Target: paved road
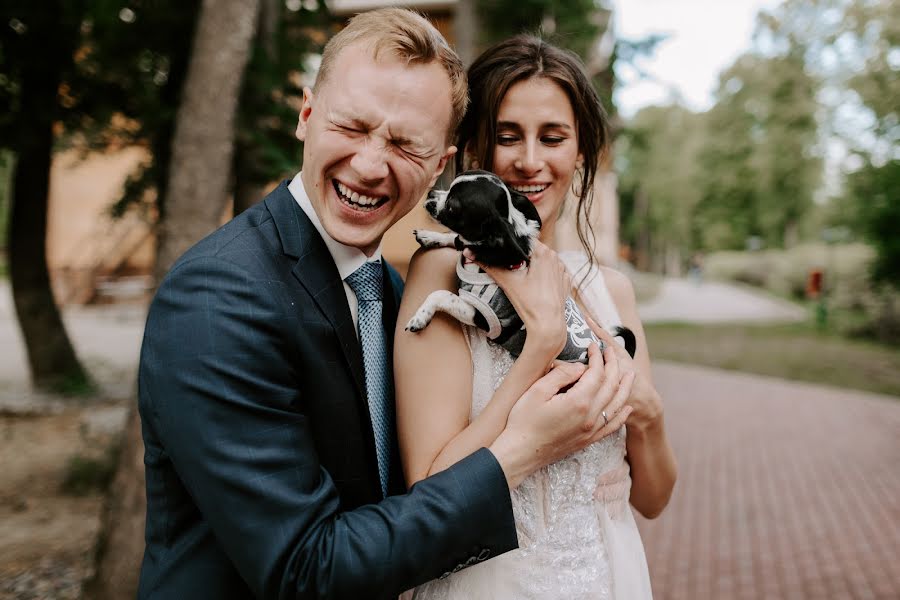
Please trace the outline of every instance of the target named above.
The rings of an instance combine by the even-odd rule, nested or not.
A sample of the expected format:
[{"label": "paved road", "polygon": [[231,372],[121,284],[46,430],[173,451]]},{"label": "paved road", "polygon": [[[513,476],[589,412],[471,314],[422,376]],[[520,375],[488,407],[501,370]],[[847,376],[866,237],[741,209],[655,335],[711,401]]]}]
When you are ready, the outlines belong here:
[{"label": "paved road", "polygon": [[696,283],[687,279],[666,278],[662,282],[659,293],[655,298],[639,307],[639,312],[643,321],[650,322],[679,321],[701,323],[763,321],[796,321],[808,318],[806,311],[797,305],[749,288],[721,282],[710,282]]},{"label": "paved road", "polygon": [[[655,366],[655,377],[667,407],[667,426],[679,460],[680,475],[670,506],[660,518],[651,522],[639,519],[649,561],[656,600],[824,599],[839,598],[897,600],[900,594],[900,399],[717,370],[661,362]],[[105,386],[126,392],[132,386],[144,317],[140,306],[67,310],[65,318],[78,351]],[[28,402],[24,352],[10,305],[8,287],[0,283],[0,402]],[[700,300],[736,296],[713,287],[698,295],[681,314],[709,316]],[[672,289],[685,293],[684,285],[675,285],[660,296],[665,299]]]}]

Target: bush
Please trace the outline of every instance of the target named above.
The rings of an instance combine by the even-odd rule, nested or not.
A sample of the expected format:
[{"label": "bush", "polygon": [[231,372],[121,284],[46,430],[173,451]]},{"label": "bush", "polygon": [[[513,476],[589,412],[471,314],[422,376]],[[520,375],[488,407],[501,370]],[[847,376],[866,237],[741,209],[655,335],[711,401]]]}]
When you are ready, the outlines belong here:
[{"label": "bush", "polygon": [[883,342],[900,343],[900,296],[897,289],[886,285],[878,286],[872,282],[870,274],[876,251],[871,246],[859,243],[836,245],[814,244],[800,245],[788,250],[767,250],[755,252],[719,252],[708,255],[705,260],[705,274],[712,279],[735,281],[763,288],[777,295],[796,300],[805,300],[806,286],[811,270],[822,270],[824,277],[824,290],[830,322],[835,330],[841,333],[876,338]]}]

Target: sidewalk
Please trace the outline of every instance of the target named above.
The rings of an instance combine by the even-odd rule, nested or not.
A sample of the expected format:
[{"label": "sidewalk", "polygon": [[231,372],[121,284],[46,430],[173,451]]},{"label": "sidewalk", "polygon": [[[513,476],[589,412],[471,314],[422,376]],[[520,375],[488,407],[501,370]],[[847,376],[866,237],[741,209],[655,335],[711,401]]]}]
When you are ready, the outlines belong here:
[{"label": "sidewalk", "polygon": [[900,436],[900,399],[704,368],[660,362],[654,365],[654,377],[666,404],[666,426],[679,463],[679,476],[670,505],[656,521],[638,519],[645,545],[656,600],[769,599],[900,599]]}]

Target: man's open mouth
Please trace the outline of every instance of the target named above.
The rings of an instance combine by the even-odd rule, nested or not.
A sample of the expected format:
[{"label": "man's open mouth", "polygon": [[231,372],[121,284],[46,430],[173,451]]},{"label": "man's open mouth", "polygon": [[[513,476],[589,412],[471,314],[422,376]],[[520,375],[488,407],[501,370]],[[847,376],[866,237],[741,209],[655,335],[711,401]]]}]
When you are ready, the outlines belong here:
[{"label": "man's open mouth", "polygon": [[366,211],[374,211],[384,204],[388,200],[387,196],[373,197],[360,194],[350,189],[345,185],[335,179],[331,180],[339,198],[346,204],[357,210]]}]

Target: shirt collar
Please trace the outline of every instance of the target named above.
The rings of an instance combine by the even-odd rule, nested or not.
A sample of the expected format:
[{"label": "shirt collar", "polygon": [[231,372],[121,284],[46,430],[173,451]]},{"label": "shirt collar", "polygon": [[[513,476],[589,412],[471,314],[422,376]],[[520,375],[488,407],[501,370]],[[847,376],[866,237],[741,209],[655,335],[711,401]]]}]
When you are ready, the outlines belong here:
[{"label": "shirt collar", "polygon": [[289,191],[307,216],[324,241],[336,265],[342,281],[368,261],[376,262],[381,260],[381,243],[371,257],[367,257],[365,253],[357,248],[345,245],[333,239],[324,228],[305,190],[301,177],[301,173],[297,173],[288,186]]}]

